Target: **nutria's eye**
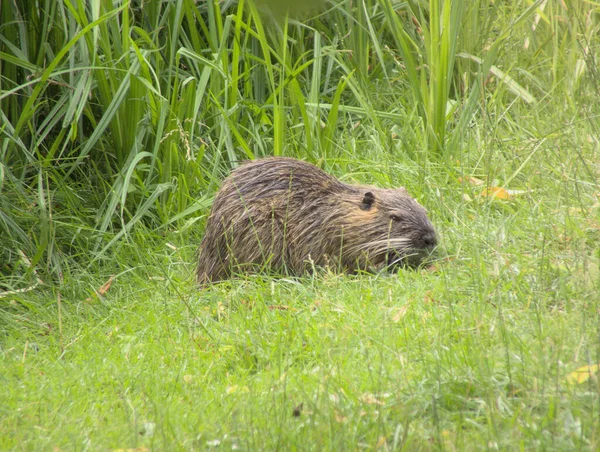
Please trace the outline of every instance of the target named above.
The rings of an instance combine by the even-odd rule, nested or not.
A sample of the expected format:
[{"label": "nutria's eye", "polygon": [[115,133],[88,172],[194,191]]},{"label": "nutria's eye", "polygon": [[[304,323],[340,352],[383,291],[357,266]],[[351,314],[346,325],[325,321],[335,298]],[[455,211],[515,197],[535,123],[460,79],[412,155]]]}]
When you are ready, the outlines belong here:
[{"label": "nutria's eye", "polygon": [[403,220],[402,219],[400,216],[393,214],[391,216],[390,214],[390,219],[395,222],[399,222]]}]

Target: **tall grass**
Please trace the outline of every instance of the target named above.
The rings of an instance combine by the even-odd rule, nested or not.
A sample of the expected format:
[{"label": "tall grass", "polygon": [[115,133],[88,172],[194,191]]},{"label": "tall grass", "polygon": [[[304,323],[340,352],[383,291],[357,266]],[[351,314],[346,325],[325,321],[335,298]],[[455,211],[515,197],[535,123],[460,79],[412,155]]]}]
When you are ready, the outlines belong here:
[{"label": "tall grass", "polygon": [[[537,100],[564,96],[571,111],[579,111],[573,94],[589,93],[590,85],[584,82],[597,40],[599,24],[594,4],[582,2],[567,8],[562,2],[542,1],[504,4],[442,0],[400,3],[389,0],[333,1],[311,16],[271,16],[250,0],[235,2],[134,2],[1,0],[0,53],[0,135],[0,226],[3,237],[3,272],[17,278],[6,286],[17,286],[34,277],[34,269],[56,277],[69,265],[83,264],[89,251],[95,261],[107,259],[113,246],[138,226],[161,230],[166,224],[186,229],[205,213],[219,178],[240,160],[268,155],[293,155],[329,165],[347,166],[351,159],[371,158],[369,149],[356,149],[357,138],[368,147],[370,130],[393,147],[400,138],[400,150],[413,158],[440,162],[451,156],[458,158],[472,146],[471,123],[475,115],[496,112],[509,122],[514,109],[529,108],[533,115],[543,114]],[[344,142],[351,123],[354,143]]]}]

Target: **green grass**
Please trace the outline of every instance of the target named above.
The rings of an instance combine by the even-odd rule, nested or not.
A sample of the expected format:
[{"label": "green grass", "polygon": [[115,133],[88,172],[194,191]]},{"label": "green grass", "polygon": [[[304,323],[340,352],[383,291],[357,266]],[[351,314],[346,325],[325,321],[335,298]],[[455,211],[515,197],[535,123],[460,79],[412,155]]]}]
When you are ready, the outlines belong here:
[{"label": "green grass", "polygon": [[[597,68],[600,22],[596,3],[530,2],[396,2],[385,0],[326,3],[326,11],[270,21],[261,7],[248,2],[147,2],[142,9],[135,3],[0,1],[0,450],[226,449],[403,450],[599,450],[600,444],[600,335],[600,76]],[[427,270],[347,276],[323,271],[296,279],[248,275],[198,291],[193,282],[194,256],[218,182],[241,160],[274,154],[293,156],[314,162],[345,181],[387,187],[404,186],[427,208],[441,239],[436,264]],[[573,383],[574,371],[587,367],[587,377]],[[486,196],[494,188],[510,199]],[[106,294],[99,288],[115,275]]]},{"label": "green grass", "polygon": [[[598,205],[588,210],[576,206],[589,205],[584,196],[580,203],[551,175],[539,174],[540,188],[511,202],[478,198],[471,187],[443,182],[446,171],[430,168],[421,193],[442,236],[442,259],[431,271],[406,271],[396,274],[346,276],[324,273],[295,280],[254,277],[223,283],[199,293],[192,282],[194,244],[184,232],[171,235],[168,242],[147,239],[142,248],[122,243],[118,253],[124,261],[143,260],[135,255],[150,254],[137,268],[121,271],[103,298],[93,293],[109,277],[98,274],[65,281],[63,288],[3,297],[2,323],[0,449],[93,448],[205,449],[219,441],[227,450],[235,445],[243,450],[286,448],[332,449],[383,448],[472,450],[485,448],[595,450],[600,442],[599,380],[593,378],[581,384],[570,384],[566,377],[577,368],[600,361],[598,301]],[[356,174],[395,174],[417,172],[418,166],[389,164],[390,168],[355,165]],[[414,192],[418,182],[407,180]],[[300,416],[292,415],[301,404]],[[59,292],[61,316],[57,315]]]},{"label": "green grass", "polygon": [[[93,449],[144,446],[153,449],[204,448],[216,439],[228,448],[236,444],[243,450],[284,447],[340,449],[383,446],[463,449],[532,447],[566,449],[598,447],[597,385],[589,384],[574,388],[564,383],[566,372],[597,352],[597,341],[583,332],[597,329],[593,305],[572,302],[569,312],[549,306],[546,297],[530,307],[513,308],[510,296],[489,292],[493,302],[476,301],[469,295],[480,282],[464,274],[452,282],[462,287],[448,289],[444,275],[410,274],[392,278],[343,278],[332,276],[315,281],[260,283],[253,281],[222,287],[204,295],[186,294],[187,307],[161,285],[133,291],[118,286],[106,303],[77,303],[79,308],[64,312],[63,353],[56,333],[45,335],[49,325],[35,323],[19,327],[17,339],[6,341],[3,356],[3,384],[2,448],[47,449],[56,446],[69,449],[88,445]],[[149,423],[154,430],[152,437],[143,433]],[[295,408],[302,405],[299,417],[292,416]],[[498,310],[498,303],[510,304]]]}]

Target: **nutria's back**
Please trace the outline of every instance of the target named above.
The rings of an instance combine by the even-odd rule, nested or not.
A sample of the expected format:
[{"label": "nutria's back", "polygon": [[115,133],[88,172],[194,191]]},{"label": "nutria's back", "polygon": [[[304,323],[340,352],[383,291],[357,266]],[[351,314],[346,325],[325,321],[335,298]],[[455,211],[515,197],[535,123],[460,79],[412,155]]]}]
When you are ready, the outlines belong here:
[{"label": "nutria's back", "polygon": [[423,258],[436,244],[435,232],[423,208],[402,189],[378,189],[345,184],[311,164],[293,158],[266,158],[245,163],[231,173],[217,193],[199,250],[197,277],[200,284],[226,279],[235,271],[270,269],[296,274],[300,274],[316,266],[331,266],[343,271],[352,271],[402,262],[412,265],[419,265]]}]

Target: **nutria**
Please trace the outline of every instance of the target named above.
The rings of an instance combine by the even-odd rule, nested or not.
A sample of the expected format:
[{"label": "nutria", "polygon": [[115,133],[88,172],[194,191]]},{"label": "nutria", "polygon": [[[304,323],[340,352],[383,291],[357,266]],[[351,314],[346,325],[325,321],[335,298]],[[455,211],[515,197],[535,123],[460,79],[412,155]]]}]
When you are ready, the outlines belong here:
[{"label": "nutria", "polygon": [[404,188],[383,189],[345,184],[313,165],[296,159],[275,157],[247,162],[236,169],[226,178],[216,195],[206,227],[206,232],[198,251],[197,281],[201,285],[226,279],[235,271],[270,269],[298,275],[315,267],[332,267],[342,271],[352,272],[398,264],[417,267],[437,244],[436,234],[424,208],[413,199]]}]

